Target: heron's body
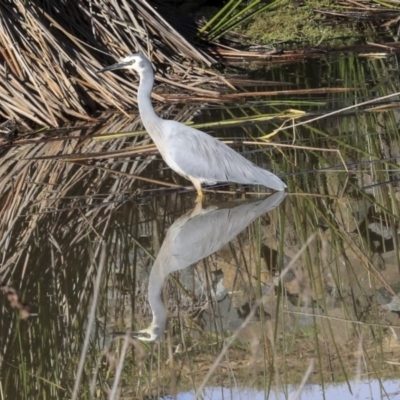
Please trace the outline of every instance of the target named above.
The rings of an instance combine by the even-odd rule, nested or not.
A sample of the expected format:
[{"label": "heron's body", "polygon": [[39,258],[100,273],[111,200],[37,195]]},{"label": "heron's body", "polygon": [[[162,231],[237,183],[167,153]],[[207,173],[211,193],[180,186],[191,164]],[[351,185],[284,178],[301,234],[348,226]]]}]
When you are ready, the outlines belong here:
[{"label": "heron's body", "polygon": [[165,120],[157,116],[151,102],[151,93],[154,82],[154,75],[152,67],[147,58],[140,54],[134,54],[125,58],[121,62],[97,72],[126,68],[134,70],[139,73],[140,79],[138,94],[138,100],[139,112],[145,128],[155,143],[163,158],[170,168],[182,176],[192,181],[199,195],[202,196],[201,183],[230,182],[244,184],[253,184],[262,185],[278,191],[284,191],[286,186],[277,176],[270,172],[257,166],[239,154],[223,143],[203,132],[189,127],[176,121]]}]

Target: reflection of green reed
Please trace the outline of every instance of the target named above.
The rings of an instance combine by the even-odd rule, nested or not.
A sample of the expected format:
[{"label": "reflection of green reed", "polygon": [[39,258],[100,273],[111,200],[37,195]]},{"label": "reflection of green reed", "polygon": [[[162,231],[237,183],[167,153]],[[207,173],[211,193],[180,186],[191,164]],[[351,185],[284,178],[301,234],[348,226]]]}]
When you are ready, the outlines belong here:
[{"label": "reflection of green reed", "polygon": [[[112,338],[109,332],[131,330],[146,326],[151,319],[146,297],[146,276],[166,230],[176,218],[193,206],[193,197],[184,193],[158,191],[160,186],[136,179],[136,175],[162,182],[174,178],[154,154],[139,151],[132,156],[114,156],[103,161],[82,157],[80,165],[67,161],[67,154],[122,152],[131,147],[135,151],[150,143],[142,136],[103,141],[77,138],[84,128],[87,135],[140,129],[140,124],[113,116],[97,130],[79,127],[69,132],[69,141],[43,141],[11,148],[3,155],[0,173],[2,188],[0,195],[0,238],[2,257],[1,274],[30,306],[31,318],[22,321],[6,301],[0,309],[0,345],[3,350],[0,366],[2,393],[9,398],[70,398],[87,328],[93,290],[100,258],[97,252],[99,241],[106,241],[107,258],[95,320],[82,375],[79,398],[105,398],[114,385],[118,361],[125,356],[121,374],[116,382],[121,389],[120,397],[140,398],[198,387],[233,333],[222,330],[215,323],[212,331],[204,328],[214,322],[219,306],[210,296],[210,291],[196,298],[183,284],[179,273],[167,282],[165,292],[171,318],[167,333],[159,344],[147,346],[129,341],[127,351],[122,338]],[[298,253],[295,280],[281,283],[265,298],[260,315],[231,346],[211,375],[209,385],[253,385],[261,388],[286,387],[300,382],[311,359],[315,359],[315,372],[308,380],[326,385],[340,381],[349,382],[355,374],[382,377],[395,376],[399,349],[391,330],[396,330],[397,322],[378,305],[378,287],[390,291],[398,276],[398,202],[393,185],[383,185],[367,189],[362,187],[396,178],[396,161],[388,158],[398,155],[399,141],[394,103],[387,103],[385,111],[373,104],[366,109],[332,117],[278,132],[270,141],[295,145],[273,148],[238,144],[248,157],[283,174],[292,193],[281,207],[254,224],[229,246],[197,265],[211,287],[212,271],[222,267],[226,278],[230,270],[231,292],[242,293],[239,299],[254,306],[274,274],[279,274]],[[350,56],[328,61],[321,67],[305,63],[294,70],[302,87],[312,89],[314,83],[303,77],[311,76],[318,82],[324,79],[332,86],[355,87],[355,92],[298,99],[296,109],[316,115],[371,98],[395,92],[400,85],[389,60],[363,60]],[[259,104],[204,112],[205,119],[228,121],[245,119],[247,124],[213,129],[216,136],[255,142],[282,126],[282,119],[266,119],[249,126],[248,121],[252,116],[285,115],[288,105],[271,103],[262,98]],[[381,240],[367,228],[372,222],[393,235],[391,240]],[[337,152],[322,152],[317,149],[339,149],[350,172],[348,176]],[[208,194],[210,200],[233,199],[232,194]],[[272,70],[274,80],[287,79],[281,70]],[[295,282],[303,289],[293,295]],[[57,155],[51,159],[28,159]],[[205,321],[198,317],[206,312]]]}]

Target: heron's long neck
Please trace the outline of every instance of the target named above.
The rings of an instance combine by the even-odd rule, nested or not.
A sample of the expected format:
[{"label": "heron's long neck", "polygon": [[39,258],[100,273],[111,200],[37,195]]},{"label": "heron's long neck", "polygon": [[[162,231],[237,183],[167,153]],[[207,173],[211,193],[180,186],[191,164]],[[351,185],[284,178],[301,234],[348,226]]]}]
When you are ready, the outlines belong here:
[{"label": "heron's long neck", "polygon": [[151,100],[151,94],[154,82],[154,74],[150,65],[148,69],[140,73],[140,83],[138,91],[138,102],[139,112],[144,126],[148,133],[154,141],[157,147],[159,148],[159,141],[161,137],[161,125],[162,119],[157,116],[152,105]]},{"label": "heron's long neck", "polygon": [[157,261],[153,266],[150,274],[149,283],[148,294],[148,298],[153,315],[153,319],[152,324],[161,328],[162,333],[165,328],[167,319],[166,312],[162,297],[162,290],[165,277],[163,273],[161,273],[159,265],[158,266]]}]

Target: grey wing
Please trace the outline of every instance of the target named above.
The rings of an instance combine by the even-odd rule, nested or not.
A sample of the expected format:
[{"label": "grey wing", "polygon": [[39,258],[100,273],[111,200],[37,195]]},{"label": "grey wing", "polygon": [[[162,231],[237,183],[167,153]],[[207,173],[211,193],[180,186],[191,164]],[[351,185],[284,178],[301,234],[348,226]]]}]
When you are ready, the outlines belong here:
[{"label": "grey wing", "polygon": [[188,175],[207,183],[222,182],[232,182],[246,184],[260,184],[278,190],[284,190],[286,186],[280,179],[270,172],[259,167],[252,163],[223,143],[215,139],[211,136],[205,133],[177,123],[173,128],[173,132],[169,137],[170,142],[168,148],[170,155],[178,166]]}]

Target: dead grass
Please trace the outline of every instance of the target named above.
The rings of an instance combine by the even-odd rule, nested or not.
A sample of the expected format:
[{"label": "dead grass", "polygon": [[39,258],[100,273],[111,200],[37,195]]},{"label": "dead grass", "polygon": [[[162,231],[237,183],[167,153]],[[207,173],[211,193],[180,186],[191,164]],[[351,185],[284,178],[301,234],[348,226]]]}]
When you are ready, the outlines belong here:
[{"label": "dead grass", "polygon": [[[120,77],[110,73],[100,79],[93,72],[119,58],[134,52],[141,52],[150,57],[156,66],[168,65],[169,72],[164,74],[163,81],[173,85],[178,82],[168,74],[204,75],[204,71],[182,62],[185,58],[210,67],[212,59],[194,47],[173,28],[145,0],[103,1],[98,0],[90,1],[80,0],[67,2],[10,0],[0,3],[0,76],[3,83],[0,87],[0,117],[6,119],[14,118],[26,126],[36,124],[54,127],[74,119],[93,121],[92,115],[99,109],[110,108],[124,109],[131,107],[136,95],[136,86],[131,80],[131,76]],[[110,54],[110,58],[103,55]]]}]

